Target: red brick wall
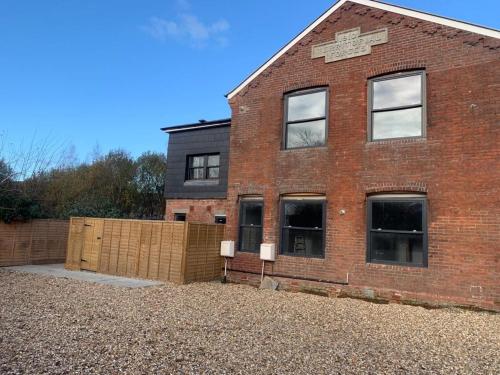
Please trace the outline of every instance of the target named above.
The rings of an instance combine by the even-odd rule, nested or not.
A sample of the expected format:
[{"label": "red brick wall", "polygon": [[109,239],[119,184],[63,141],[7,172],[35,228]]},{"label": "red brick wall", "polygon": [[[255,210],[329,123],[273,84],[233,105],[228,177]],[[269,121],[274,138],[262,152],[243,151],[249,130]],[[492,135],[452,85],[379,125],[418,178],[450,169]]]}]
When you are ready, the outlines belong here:
[{"label": "red brick wall", "polygon": [[[274,264],[266,266],[268,273],[345,282],[349,273],[349,287],[353,290],[371,289],[380,294],[402,293],[409,298],[456,302],[500,309],[499,261],[500,246],[500,41],[348,2],[230,100],[232,119],[226,238],[237,240],[238,197],[244,194],[261,194],[264,198],[264,241],[279,244],[279,203],[281,194],[319,192],[327,196],[327,215],[325,259],[313,259],[279,256]],[[416,268],[366,263],[366,195],[375,192],[402,192],[426,192],[428,200],[428,268]],[[427,137],[419,139],[367,142],[367,79],[373,76],[416,68],[424,68],[427,76]],[[315,87],[328,84],[330,94],[327,147],[296,150],[281,150],[284,93],[292,89]],[[370,55],[325,64],[323,59],[311,59],[311,45],[334,39],[335,32],[359,27],[365,32],[385,27],[389,28],[389,42],[372,48]],[[237,269],[260,272],[258,255],[238,253],[232,264]],[[338,215],[341,209],[347,210],[345,216]]]},{"label": "red brick wall", "polygon": [[186,221],[208,223],[214,223],[215,215],[224,215],[226,212],[226,200],[220,199],[206,199],[202,200],[198,199],[174,199],[166,201],[165,220],[174,220],[174,214],[177,212],[186,213]]}]

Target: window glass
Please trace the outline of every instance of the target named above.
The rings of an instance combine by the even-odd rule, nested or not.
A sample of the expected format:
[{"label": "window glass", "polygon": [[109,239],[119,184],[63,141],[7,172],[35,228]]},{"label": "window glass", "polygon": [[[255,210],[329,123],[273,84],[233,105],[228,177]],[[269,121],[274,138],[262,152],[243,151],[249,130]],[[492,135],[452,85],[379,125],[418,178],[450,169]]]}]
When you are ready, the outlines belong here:
[{"label": "window glass", "polygon": [[320,146],[325,144],[325,120],[317,120],[319,121],[314,121],[302,123],[294,123],[288,124],[287,141],[287,148],[307,147],[316,146]]},{"label": "window glass", "polygon": [[196,156],[192,157],[192,167],[203,167],[204,165],[204,156]]},{"label": "window glass", "polygon": [[419,137],[424,135],[425,111],[425,98],[423,98],[424,91],[423,87],[425,74],[424,72],[418,72],[414,73],[409,73],[405,76],[401,76],[397,75],[386,78],[377,78],[370,81],[371,93],[370,113],[369,117],[371,140],[378,140],[395,138],[414,137]]},{"label": "window glass", "polygon": [[262,225],[262,203],[258,202],[244,202],[242,205],[242,224],[249,225]]},{"label": "window glass", "polygon": [[423,236],[419,234],[386,233],[371,232],[371,256],[372,260],[414,264],[422,264],[423,260]]},{"label": "window glass", "polygon": [[421,106],[416,108],[406,109],[383,112],[377,112],[373,113],[373,131],[372,138],[375,140],[379,139],[407,137],[418,136],[422,136],[422,110]]},{"label": "window glass", "polygon": [[310,202],[297,201],[293,202],[285,202],[284,206],[285,208],[285,226],[317,228],[322,228],[323,214],[323,202],[320,201],[316,202]]},{"label": "window glass", "polygon": [[315,201],[287,200],[282,203],[283,217],[281,237],[281,252],[286,255],[290,255],[308,257],[324,257],[324,242],[323,219],[324,201]]},{"label": "window glass", "polygon": [[382,80],[373,82],[373,109],[394,108],[394,107],[409,106],[421,104],[421,75],[420,74],[398,78]]},{"label": "window glass", "polygon": [[427,256],[426,243],[427,227],[425,221],[425,211],[426,207],[424,199],[395,199],[387,198],[385,199],[368,199],[368,205],[370,214],[368,218],[368,257],[369,261],[393,263],[406,265],[423,266],[427,264]]},{"label": "window glass", "polygon": [[175,213],[174,216],[174,221],[186,221],[186,214],[184,213]]},{"label": "window glass", "polygon": [[191,172],[192,172],[190,177],[192,177],[189,179],[204,179],[204,169],[202,168],[193,168]]},{"label": "window glass", "polygon": [[260,201],[246,201],[242,200],[240,204],[240,220],[239,243],[239,251],[256,252],[260,252],[260,245],[262,241],[262,217],[263,203]]},{"label": "window glass", "polygon": [[218,224],[226,224],[226,216],[222,215],[216,215],[215,218],[215,223]]},{"label": "window glass", "polygon": [[283,254],[307,257],[323,257],[323,231],[319,231],[285,228],[283,230]]},{"label": "window glass", "polygon": [[305,147],[315,147],[324,145],[326,138],[326,128],[327,124],[326,113],[326,102],[327,94],[326,89],[320,89],[319,91],[313,92],[296,93],[285,96],[285,111],[286,115],[285,124],[284,147],[287,149]]},{"label": "window glass", "polygon": [[317,92],[308,94],[290,96],[288,99],[288,121],[297,121],[321,117],[325,117],[326,91]]},{"label": "window glass", "polygon": [[209,155],[208,157],[208,161],[207,165],[210,166],[219,166],[220,155]]},{"label": "window glass", "polygon": [[374,201],[372,205],[372,229],[392,230],[413,231],[422,231],[422,201]]},{"label": "window glass", "polygon": [[262,238],[262,227],[242,227],[240,233],[241,238],[240,241],[240,251],[256,252],[260,252],[260,246]]},{"label": "window glass", "polygon": [[219,176],[219,167],[209,167],[208,170],[208,178],[218,178]]}]

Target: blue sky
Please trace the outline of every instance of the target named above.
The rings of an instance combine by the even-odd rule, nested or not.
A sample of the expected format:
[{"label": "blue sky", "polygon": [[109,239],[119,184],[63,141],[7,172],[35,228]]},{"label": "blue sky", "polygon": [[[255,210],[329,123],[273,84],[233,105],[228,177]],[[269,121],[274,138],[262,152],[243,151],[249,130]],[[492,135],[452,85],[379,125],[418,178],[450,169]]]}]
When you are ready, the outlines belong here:
[{"label": "blue sky", "polygon": [[[121,147],[136,156],[147,150],[166,151],[167,136],[158,129],[163,126],[229,117],[230,112],[224,95],[335,2],[331,0],[254,0],[248,1],[224,0],[0,0],[0,137],[12,147],[23,147],[34,138],[39,141],[50,139],[53,145],[74,146],[79,159],[85,160],[97,143],[103,152]],[[395,4],[500,29],[500,2],[493,0],[464,1],[398,0]]]}]

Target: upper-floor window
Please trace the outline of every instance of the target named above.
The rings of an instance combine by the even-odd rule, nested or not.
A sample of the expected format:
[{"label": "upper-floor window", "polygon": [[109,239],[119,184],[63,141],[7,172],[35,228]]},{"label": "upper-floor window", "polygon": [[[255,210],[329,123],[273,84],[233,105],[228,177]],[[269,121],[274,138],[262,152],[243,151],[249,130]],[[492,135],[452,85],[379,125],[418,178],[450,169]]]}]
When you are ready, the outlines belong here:
[{"label": "upper-floor window", "polygon": [[285,95],[285,103],[284,116],[285,120],[284,129],[284,148],[286,149],[323,146],[326,141],[327,117],[327,92],[326,88],[316,88],[292,93]]},{"label": "upper-floor window", "polygon": [[375,78],[369,81],[369,127],[368,132],[370,141],[395,138],[420,137],[425,135],[425,72],[420,71],[416,72],[402,73],[393,75]]},{"label": "upper-floor window", "polygon": [[220,154],[208,154],[204,155],[192,155],[188,156],[187,171],[187,180],[196,180],[217,179],[219,178],[220,158]]},{"label": "upper-floor window", "polygon": [[374,196],[369,198],[367,204],[368,213],[367,218],[367,237],[368,249],[367,258],[368,262],[422,266],[427,266],[427,233],[426,210],[426,198],[421,196],[414,196],[396,195],[394,196]]}]

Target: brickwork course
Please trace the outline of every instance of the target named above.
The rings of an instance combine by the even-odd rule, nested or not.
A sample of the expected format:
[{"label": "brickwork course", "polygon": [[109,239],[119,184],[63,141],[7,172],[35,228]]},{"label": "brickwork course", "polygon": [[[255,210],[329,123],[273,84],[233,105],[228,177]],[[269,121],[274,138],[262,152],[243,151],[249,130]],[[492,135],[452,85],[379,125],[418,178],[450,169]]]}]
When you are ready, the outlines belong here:
[{"label": "brickwork course", "polygon": [[174,220],[176,213],[186,214],[186,220],[189,221],[207,223],[215,223],[215,216],[225,216],[226,212],[226,199],[202,199],[204,200],[196,199],[197,200],[189,199],[169,199],[166,203],[165,220]]}]

